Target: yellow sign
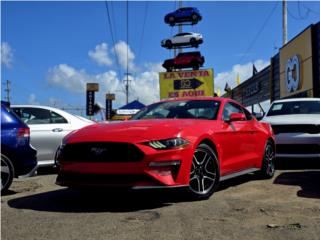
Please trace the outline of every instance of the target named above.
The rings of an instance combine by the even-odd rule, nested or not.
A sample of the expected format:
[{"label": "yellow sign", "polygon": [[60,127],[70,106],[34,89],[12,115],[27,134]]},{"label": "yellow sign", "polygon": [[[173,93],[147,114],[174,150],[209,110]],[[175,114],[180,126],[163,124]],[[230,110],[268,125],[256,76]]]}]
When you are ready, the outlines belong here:
[{"label": "yellow sign", "polygon": [[163,72],[159,73],[160,87],[160,99],[173,98],[192,97],[196,97],[213,96],[214,88],[213,73],[213,69],[206,69],[202,70],[185,71],[167,72]]},{"label": "yellow sign", "polygon": [[307,92],[309,97],[310,93],[312,94],[313,85],[312,62],[312,43],[311,26],[286,45],[280,49],[280,97],[282,98],[297,94],[303,92]]},{"label": "yellow sign", "polygon": [[87,91],[95,91],[93,92],[98,91],[99,91],[99,84],[97,83],[87,83]]}]

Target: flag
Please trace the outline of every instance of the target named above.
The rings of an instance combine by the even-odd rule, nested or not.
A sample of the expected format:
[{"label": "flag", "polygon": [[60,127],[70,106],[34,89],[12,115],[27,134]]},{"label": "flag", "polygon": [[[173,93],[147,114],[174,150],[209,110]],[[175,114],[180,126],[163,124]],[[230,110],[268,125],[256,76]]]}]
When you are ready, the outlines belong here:
[{"label": "flag", "polygon": [[240,85],[240,76],[238,72],[236,80],[237,85]]},{"label": "flag", "polygon": [[224,90],[227,92],[230,92],[231,91],[231,87],[229,86],[227,82],[226,83]]},{"label": "flag", "polygon": [[253,65],[253,77],[257,72],[258,74],[258,72],[254,64]]},{"label": "flag", "polygon": [[217,96],[220,97],[221,93],[220,87],[218,87],[217,92]]}]

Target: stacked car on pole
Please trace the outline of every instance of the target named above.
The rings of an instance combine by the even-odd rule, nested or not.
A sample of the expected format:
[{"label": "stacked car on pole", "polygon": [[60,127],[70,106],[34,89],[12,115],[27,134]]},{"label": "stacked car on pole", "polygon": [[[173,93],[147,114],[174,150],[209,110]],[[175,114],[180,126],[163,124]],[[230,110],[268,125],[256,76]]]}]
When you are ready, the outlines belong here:
[{"label": "stacked car on pole", "polygon": [[[162,66],[169,72],[177,69],[190,68],[197,70],[203,66],[205,59],[198,50],[193,52],[180,53],[172,59],[165,60]],[[175,49],[197,47],[203,43],[203,39],[202,34],[190,32],[180,32],[172,37],[161,41],[161,46],[168,49]],[[180,8],[173,12],[166,15],[164,21],[171,26],[192,25],[197,24],[202,18],[201,14],[197,8],[189,7],[183,7],[185,8]]]}]

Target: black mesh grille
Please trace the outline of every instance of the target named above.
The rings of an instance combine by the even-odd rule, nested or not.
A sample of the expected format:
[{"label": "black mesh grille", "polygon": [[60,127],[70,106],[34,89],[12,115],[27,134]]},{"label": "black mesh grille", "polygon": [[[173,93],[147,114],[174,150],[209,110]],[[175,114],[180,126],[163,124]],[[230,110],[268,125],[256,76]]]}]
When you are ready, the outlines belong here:
[{"label": "black mesh grille", "polygon": [[299,132],[304,133],[315,134],[320,133],[320,125],[306,124],[301,124],[297,125],[272,125],[273,130],[275,134],[284,133],[294,133]]},{"label": "black mesh grille", "polygon": [[129,143],[102,142],[95,142],[93,143],[83,143],[67,144],[63,149],[59,158],[59,161],[78,162],[135,162],[142,161],[144,157],[144,153],[138,148],[134,145]]},{"label": "black mesh grille", "polygon": [[148,176],[139,174],[119,174],[115,175],[109,174],[87,174],[65,173],[59,173],[57,180],[57,182],[68,185],[74,183],[74,184],[85,185],[107,185],[105,186],[110,185],[110,186],[115,185],[132,186],[136,185],[140,183],[147,183],[150,185],[159,185],[159,183],[157,182],[152,178]]},{"label": "black mesh grille", "polygon": [[276,152],[279,154],[320,154],[320,145],[316,144],[277,144],[276,148]]}]

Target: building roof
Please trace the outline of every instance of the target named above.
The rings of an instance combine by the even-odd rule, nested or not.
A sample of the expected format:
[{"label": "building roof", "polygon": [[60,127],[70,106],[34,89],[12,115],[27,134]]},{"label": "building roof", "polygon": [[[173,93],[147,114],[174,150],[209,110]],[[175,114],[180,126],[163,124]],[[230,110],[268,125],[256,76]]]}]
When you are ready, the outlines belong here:
[{"label": "building roof", "polygon": [[135,100],[119,108],[120,109],[141,109],[146,106],[137,100]]}]

